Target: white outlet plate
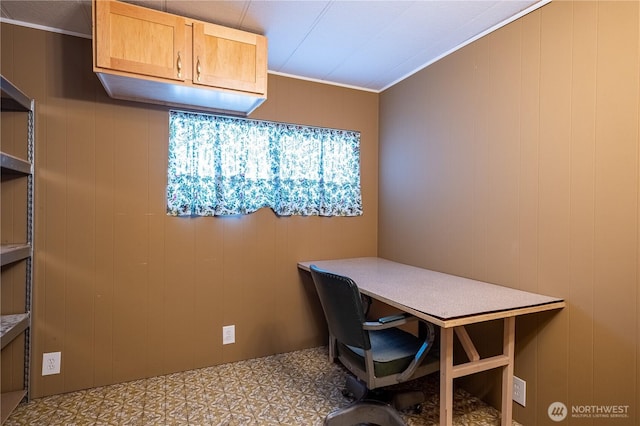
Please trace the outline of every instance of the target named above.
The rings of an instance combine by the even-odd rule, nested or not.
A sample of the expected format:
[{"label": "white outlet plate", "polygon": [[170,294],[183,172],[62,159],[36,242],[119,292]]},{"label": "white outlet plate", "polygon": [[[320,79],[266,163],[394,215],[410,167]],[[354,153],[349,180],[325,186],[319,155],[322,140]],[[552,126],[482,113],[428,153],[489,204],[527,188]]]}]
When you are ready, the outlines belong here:
[{"label": "white outlet plate", "polygon": [[231,344],[235,343],[235,325],[231,325],[227,326],[223,326],[222,333],[223,345],[227,344]]},{"label": "white outlet plate", "polygon": [[512,400],[524,407],[526,406],[526,382],[518,377],[514,376],[513,379],[513,389]]},{"label": "white outlet plate", "polygon": [[50,353],[43,353],[42,375],[44,376],[49,375],[60,374],[61,362],[61,352],[54,352]]}]

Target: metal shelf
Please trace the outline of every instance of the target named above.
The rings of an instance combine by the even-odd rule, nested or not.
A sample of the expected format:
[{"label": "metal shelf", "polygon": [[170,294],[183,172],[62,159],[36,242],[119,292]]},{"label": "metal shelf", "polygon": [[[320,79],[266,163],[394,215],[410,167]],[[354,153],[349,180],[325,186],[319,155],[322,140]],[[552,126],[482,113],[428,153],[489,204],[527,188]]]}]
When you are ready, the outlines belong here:
[{"label": "metal shelf", "polygon": [[[35,101],[27,96],[0,74],[1,111],[27,112],[27,137],[25,141],[27,150],[27,160],[0,151],[0,167],[3,182],[8,179],[26,179],[26,190],[27,204],[25,237],[23,241],[9,243],[0,245],[0,262],[2,267],[21,261],[26,261],[24,276],[24,307],[12,306],[3,304],[4,308],[14,312],[21,311],[23,313],[14,313],[7,315],[0,315],[0,345],[2,350],[19,336],[24,334],[24,356],[23,389],[19,390],[12,389],[0,394],[1,422],[6,420],[21,401],[30,399],[31,325],[33,266],[33,252],[34,174],[35,118]],[[13,230],[19,233],[21,229]]]},{"label": "metal shelf", "polygon": [[0,165],[2,174],[9,174],[21,176],[27,176],[32,174],[32,165],[29,161],[7,154],[0,152]]},{"label": "metal shelf", "polygon": [[0,405],[1,413],[0,415],[1,423],[5,422],[11,413],[19,404],[23,400],[27,393],[27,390],[19,390],[10,392],[2,393],[0,399]]},{"label": "metal shelf", "polygon": [[24,243],[19,243],[17,244],[4,244],[0,246],[0,254],[1,266],[3,266],[26,259],[30,257],[32,253],[31,245]]},{"label": "metal shelf", "polygon": [[6,346],[23,332],[30,326],[30,317],[29,313],[20,313],[22,314],[2,315],[0,317],[0,335],[1,349]]},{"label": "metal shelf", "polygon": [[5,78],[0,75],[1,105],[3,111],[20,111],[25,112],[33,110],[32,100]]}]

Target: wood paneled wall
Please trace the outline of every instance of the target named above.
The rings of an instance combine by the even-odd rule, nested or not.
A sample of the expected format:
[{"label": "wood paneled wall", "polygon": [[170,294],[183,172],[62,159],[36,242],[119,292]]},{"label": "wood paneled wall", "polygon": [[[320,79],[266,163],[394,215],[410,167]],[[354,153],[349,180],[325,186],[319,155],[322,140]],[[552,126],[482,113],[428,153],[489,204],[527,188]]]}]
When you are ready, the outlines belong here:
[{"label": "wood paneled wall", "polygon": [[[298,260],[371,255],[377,253],[378,94],[269,75],[269,99],[251,116],[256,118],[361,131],[361,169],[364,215],[356,218],[278,217],[268,208],[244,217],[210,218],[176,218],[165,215],[165,202],[168,126],[167,108],[109,99],[92,70],[91,41],[2,23],[2,73],[37,100],[36,199],[36,261],[34,303],[33,397],[37,397],[326,344],[326,329],[315,291],[296,269]],[[41,377],[42,352],[62,351],[62,374]],[[236,344],[222,346],[222,325],[236,324]],[[5,359],[3,354],[3,385],[5,381]]]},{"label": "wood paneled wall", "polygon": [[[640,2],[554,2],[469,45],[382,93],[380,103],[380,194],[379,255],[423,267],[565,298],[568,306],[562,312],[522,317],[517,320],[515,374],[527,381],[527,408],[515,405],[514,418],[526,425],[554,424],[546,413],[551,402],[560,401],[571,410],[573,406],[628,406],[627,418],[568,418],[566,424],[593,425],[633,425],[640,419],[640,233],[640,139]],[[465,384],[495,403],[501,389],[492,377],[482,376]],[[492,333],[490,326],[473,329],[483,348]]]}]

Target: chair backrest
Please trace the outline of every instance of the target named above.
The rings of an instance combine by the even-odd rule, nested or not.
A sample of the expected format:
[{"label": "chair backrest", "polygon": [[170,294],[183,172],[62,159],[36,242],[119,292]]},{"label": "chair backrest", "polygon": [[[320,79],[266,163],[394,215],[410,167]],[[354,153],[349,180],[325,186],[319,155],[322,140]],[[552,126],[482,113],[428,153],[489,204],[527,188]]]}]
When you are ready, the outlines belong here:
[{"label": "chair backrest", "polygon": [[311,265],[310,270],[327,322],[330,334],[343,344],[369,350],[371,346],[368,333],[363,329],[363,325],[366,320],[359,290],[355,282],[350,278],[319,269],[315,265]]}]

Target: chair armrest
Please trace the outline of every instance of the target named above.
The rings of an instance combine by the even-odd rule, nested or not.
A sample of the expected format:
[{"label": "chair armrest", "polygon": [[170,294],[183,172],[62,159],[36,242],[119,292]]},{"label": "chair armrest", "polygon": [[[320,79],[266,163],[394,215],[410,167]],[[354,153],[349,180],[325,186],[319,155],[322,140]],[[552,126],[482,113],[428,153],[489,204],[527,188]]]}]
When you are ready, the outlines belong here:
[{"label": "chair armrest", "polygon": [[423,322],[427,327],[427,334],[424,341],[416,354],[414,358],[407,368],[402,372],[398,378],[398,381],[401,382],[407,381],[414,373],[417,368],[422,362],[432,347],[435,339],[435,332],[433,324],[423,321]]},{"label": "chair armrest", "polygon": [[383,324],[399,320],[404,320],[417,319],[417,318],[410,314],[406,313],[402,313],[400,314],[399,314],[388,316],[383,317],[378,319],[378,322]]},{"label": "chair armrest", "polygon": [[375,321],[368,321],[363,324],[363,329],[368,330],[378,330],[396,327],[405,324],[417,321],[419,319],[413,315],[406,313],[401,314],[383,317]]}]

